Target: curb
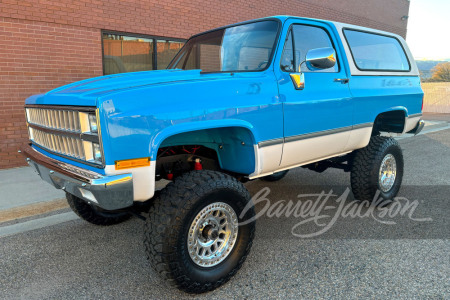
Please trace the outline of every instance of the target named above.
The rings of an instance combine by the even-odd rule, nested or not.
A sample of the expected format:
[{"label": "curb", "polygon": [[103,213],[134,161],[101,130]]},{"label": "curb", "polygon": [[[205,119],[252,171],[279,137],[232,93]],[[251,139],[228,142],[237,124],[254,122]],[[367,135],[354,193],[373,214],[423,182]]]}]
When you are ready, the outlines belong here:
[{"label": "curb", "polygon": [[7,226],[0,227],[0,238],[1,238],[38,229],[70,221],[80,219],[75,213],[71,212],[66,212],[68,213],[63,213],[32,220]]},{"label": "curb", "polygon": [[69,207],[69,206],[65,198],[61,198],[63,199],[59,199],[48,201],[42,202],[16,207],[4,210],[0,210],[0,225],[3,223],[15,220],[19,220],[25,218],[43,214],[58,210],[64,209]]}]

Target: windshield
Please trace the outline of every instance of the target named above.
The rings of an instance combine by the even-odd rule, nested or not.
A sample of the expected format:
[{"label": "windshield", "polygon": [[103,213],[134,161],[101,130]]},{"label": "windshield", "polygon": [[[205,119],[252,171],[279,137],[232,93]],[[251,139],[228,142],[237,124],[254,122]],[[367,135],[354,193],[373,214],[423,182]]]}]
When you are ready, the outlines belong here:
[{"label": "windshield", "polygon": [[279,22],[270,20],[272,21],[261,21],[217,30],[200,35],[190,39],[177,55],[167,69],[182,69],[187,70],[196,69],[200,69],[204,72],[221,72],[244,71],[258,71],[266,69],[270,63],[275,44]]}]

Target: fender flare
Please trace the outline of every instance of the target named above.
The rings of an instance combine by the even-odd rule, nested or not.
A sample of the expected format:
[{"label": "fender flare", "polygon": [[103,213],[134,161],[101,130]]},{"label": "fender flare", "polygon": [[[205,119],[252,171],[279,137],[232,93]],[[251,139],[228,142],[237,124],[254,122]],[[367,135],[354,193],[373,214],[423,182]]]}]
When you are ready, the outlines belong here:
[{"label": "fender flare", "polygon": [[407,118],[409,114],[407,108],[403,106],[393,106],[395,107],[391,107],[382,111],[379,111],[375,117],[374,121],[375,120],[377,116],[383,113],[393,111],[403,111],[405,114],[405,118]]},{"label": "fender flare", "polygon": [[377,120],[378,116],[384,113],[397,111],[401,111],[404,113],[403,128],[403,133],[404,133],[407,121],[409,115],[408,110],[406,107],[402,106],[393,106],[395,107],[390,107],[381,111],[378,111],[373,120],[372,127],[373,129],[375,125],[375,121]]},{"label": "fender flare", "polygon": [[257,137],[255,133],[254,126],[247,121],[232,119],[228,119],[226,120],[216,120],[202,121],[183,123],[173,125],[165,128],[159,132],[151,139],[149,147],[149,151],[151,159],[154,160],[156,159],[157,152],[162,142],[166,139],[174,135],[184,133],[200,130],[205,130],[210,129],[232,127],[237,127],[246,129],[250,131],[253,140],[253,144],[256,145]]}]

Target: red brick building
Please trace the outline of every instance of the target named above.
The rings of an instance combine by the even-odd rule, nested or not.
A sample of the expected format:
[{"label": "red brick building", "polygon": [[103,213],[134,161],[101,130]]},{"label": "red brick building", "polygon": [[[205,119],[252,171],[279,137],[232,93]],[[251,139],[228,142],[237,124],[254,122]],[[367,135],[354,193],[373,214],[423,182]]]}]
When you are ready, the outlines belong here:
[{"label": "red brick building", "polygon": [[216,27],[245,20],[273,15],[293,15],[332,20],[385,30],[405,36],[409,6],[409,0],[294,0],[272,1],[265,0],[193,1],[117,0],[0,0],[0,169],[24,165],[24,159],[18,155],[17,148],[28,139],[24,118],[23,102],[31,94],[42,93],[64,84],[99,75],[121,72],[164,68],[183,43],[190,35]]}]

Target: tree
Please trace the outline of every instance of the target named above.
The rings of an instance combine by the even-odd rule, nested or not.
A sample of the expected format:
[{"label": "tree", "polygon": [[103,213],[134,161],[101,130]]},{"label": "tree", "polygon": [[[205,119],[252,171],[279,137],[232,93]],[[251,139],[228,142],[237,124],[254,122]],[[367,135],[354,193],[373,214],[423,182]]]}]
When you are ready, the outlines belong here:
[{"label": "tree", "polygon": [[432,70],[432,75],[431,80],[434,81],[439,81],[450,82],[450,62],[444,62],[436,65]]}]

